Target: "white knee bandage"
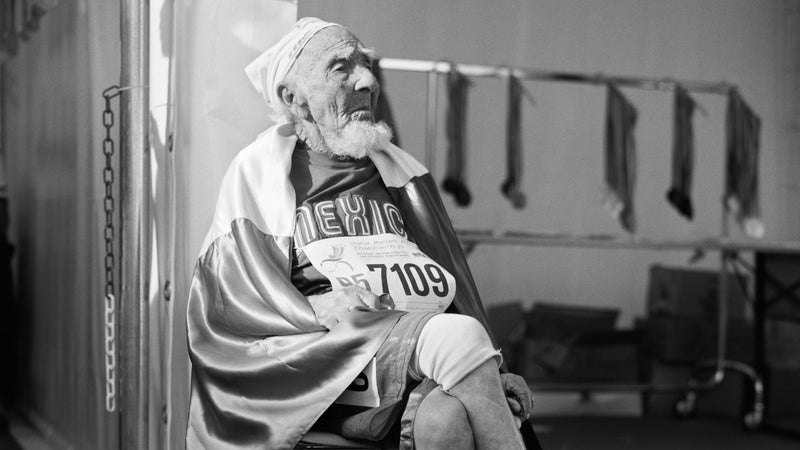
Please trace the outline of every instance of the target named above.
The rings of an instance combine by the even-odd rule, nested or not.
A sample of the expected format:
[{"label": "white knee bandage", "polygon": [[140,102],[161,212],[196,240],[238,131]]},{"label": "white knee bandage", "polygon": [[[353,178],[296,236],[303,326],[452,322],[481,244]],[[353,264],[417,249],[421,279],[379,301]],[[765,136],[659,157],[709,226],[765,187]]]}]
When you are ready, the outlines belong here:
[{"label": "white knee bandage", "polygon": [[449,390],[471,372],[488,360],[494,358],[499,366],[502,361],[501,353],[494,348],[484,327],[476,320],[471,317],[457,314],[439,314],[430,319],[423,328],[419,337],[414,355],[411,359],[409,371],[412,378],[419,380],[425,377],[432,379],[445,390]]}]

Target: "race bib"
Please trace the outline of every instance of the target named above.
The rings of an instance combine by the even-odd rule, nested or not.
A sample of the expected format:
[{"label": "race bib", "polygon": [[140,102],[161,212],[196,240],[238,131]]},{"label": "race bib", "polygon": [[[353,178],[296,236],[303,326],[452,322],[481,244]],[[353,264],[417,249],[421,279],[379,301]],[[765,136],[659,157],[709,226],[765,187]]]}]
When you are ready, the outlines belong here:
[{"label": "race bib", "polygon": [[376,407],[380,405],[380,397],[378,391],[377,382],[376,359],[374,356],[367,366],[335,401],[335,403],[367,407]]},{"label": "race bib", "polygon": [[455,294],[455,279],[451,274],[421,251],[417,245],[395,234],[382,234],[370,236],[346,236],[319,240],[306,245],[303,250],[315,268],[330,280],[333,290],[355,284],[378,295],[388,293],[394,301],[396,309],[411,312],[444,312],[452,301]]}]

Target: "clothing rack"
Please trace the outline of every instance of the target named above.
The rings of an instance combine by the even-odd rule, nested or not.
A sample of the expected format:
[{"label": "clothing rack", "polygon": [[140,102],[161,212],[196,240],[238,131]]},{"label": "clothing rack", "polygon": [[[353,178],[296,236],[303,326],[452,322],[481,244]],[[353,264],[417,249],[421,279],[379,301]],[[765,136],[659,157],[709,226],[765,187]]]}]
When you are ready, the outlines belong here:
[{"label": "clothing rack", "polygon": [[713,82],[668,78],[641,77],[610,75],[599,73],[594,74],[546,70],[531,68],[522,68],[500,65],[459,64],[446,61],[441,61],[395,58],[380,58],[378,62],[381,69],[401,71],[427,73],[426,137],[425,144],[425,163],[431,173],[434,171],[437,122],[438,76],[455,70],[468,77],[487,78],[506,78],[513,77],[519,79],[553,82],[592,84],[596,85],[609,84],[626,87],[666,92],[674,90],[677,85],[691,92],[722,95],[726,95],[738,87],[725,81]]},{"label": "clothing rack", "polygon": [[[459,237],[467,248],[467,252],[479,244],[636,249],[719,251],[720,268],[717,301],[717,353],[713,359],[700,363],[696,369],[710,368],[714,374],[701,381],[693,377],[686,386],[659,386],[652,384],[627,387],[643,391],[669,391],[678,390],[686,393],[686,397],[675,405],[678,414],[687,415],[693,411],[697,391],[712,389],[723,381],[726,371],[736,371],[749,378],[753,386],[752,407],[743,417],[745,426],[753,430],[761,426],[764,412],[764,387],[760,374],[748,364],[726,359],[728,271],[729,264],[738,258],[737,252],[767,248],[774,251],[796,252],[800,247],[800,243],[764,245],[754,245],[729,241],[729,210],[723,201],[721,231],[718,238],[698,241],[649,241],[634,238],[626,241],[613,236],[600,236],[538,235],[534,233],[507,232],[500,234],[485,231],[459,232]],[[438,87],[439,75],[455,71],[467,77],[516,79],[600,85],[611,84],[616,86],[668,92],[679,86],[688,91],[707,94],[727,95],[736,90],[736,86],[727,82],[713,82],[660,78],[578,73],[492,65],[458,64],[450,62],[393,58],[380,58],[380,69],[427,73],[427,97],[425,162],[430,172],[434,173]],[[616,389],[621,386],[603,384],[581,386],[589,390]]]}]

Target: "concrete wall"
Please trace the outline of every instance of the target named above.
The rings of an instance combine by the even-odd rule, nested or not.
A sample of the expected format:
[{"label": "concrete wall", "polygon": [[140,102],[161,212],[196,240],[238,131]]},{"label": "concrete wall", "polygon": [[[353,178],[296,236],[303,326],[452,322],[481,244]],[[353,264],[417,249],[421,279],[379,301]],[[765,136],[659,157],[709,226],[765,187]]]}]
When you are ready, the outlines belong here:
[{"label": "concrete wall", "polygon": [[[591,2],[572,0],[502,1],[474,0],[421,1],[300,0],[299,16],[316,16],[344,24],[382,56],[491,64],[592,73],[734,82],[763,120],[761,155],[761,203],[768,241],[800,238],[799,189],[800,151],[798,102],[800,95],[800,4],[791,1],[727,0],[636,1],[630,0]],[[537,103],[523,105],[526,209],[514,210],[498,190],[505,177],[505,84],[499,79],[475,79],[468,99],[468,183],[473,195],[473,205],[460,209],[446,196],[447,207],[457,228],[624,235],[623,231],[602,207],[603,181],[603,135],[605,90],[597,86],[556,83],[524,82]],[[625,323],[643,312],[649,264],[685,265],[689,252],[479,246],[469,259],[486,304],[516,299],[528,302],[541,300],[620,307]],[[686,222],[667,203],[664,196],[670,182],[672,115],[672,95],[660,92],[623,89],[640,113],[636,131],[638,154],[635,206],[639,229],[636,237],[658,240],[712,238],[720,232],[724,158],[725,97],[707,94],[694,96],[706,112],[695,115],[696,157],[694,190],[695,220]],[[424,150],[425,74],[386,72],[385,89],[393,106],[403,147],[421,158]],[[434,173],[441,180],[444,166],[444,96],[440,100],[438,155]],[[713,252],[698,264],[709,267],[718,265]]]}]

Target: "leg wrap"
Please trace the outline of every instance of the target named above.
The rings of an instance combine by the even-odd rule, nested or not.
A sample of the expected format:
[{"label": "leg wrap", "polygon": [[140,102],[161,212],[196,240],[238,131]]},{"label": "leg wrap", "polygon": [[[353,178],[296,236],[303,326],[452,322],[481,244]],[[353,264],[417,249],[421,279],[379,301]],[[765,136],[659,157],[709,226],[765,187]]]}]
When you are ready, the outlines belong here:
[{"label": "leg wrap", "polygon": [[433,317],[427,322],[422,330],[409,365],[409,372],[412,378],[419,380],[427,377],[439,384],[445,390],[449,390],[475,369],[489,359],[494,358],[498,365],[503,361],[500,352],[494,348],[484,327],[476,320],[468,316],[457,314],[441,314]]}]

